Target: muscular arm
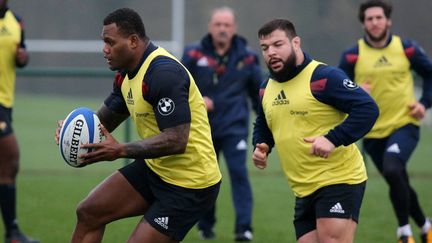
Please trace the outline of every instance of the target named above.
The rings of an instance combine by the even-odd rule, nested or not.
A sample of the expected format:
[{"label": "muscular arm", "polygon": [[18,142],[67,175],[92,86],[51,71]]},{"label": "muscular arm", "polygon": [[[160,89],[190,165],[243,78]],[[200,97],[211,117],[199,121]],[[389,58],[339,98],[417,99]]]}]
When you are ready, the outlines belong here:
[{"label": "muscular arm", "polygon": [[102,105],[96,113],[101,122],[109,132],[111,132],[116,128],[125,120],[130,116],[126,114],[122,114],[114,112],[108,108],[105,104],[102,104]]},{"label": "muscular arm", "polygon": [[94,163],[100,161],[112,161],[121,158],[130,158],[134,159],[141,158],[143,159],[148,158],[153,158],[176,154],[185,153],[189,135],[190,124],[187,123],[164,129],[160,134],[138,141],[126,143],[118,143],[112,135],[104,128],[101,129],[106,139],[100,143],[86,144],[82,145],[82,148],[88,148],[94,150],[81,156],[82,162],[85,165]]},{"label": "muscular arm", "polygon": [[315,81],[312,81],[311,86],[312,93],[316,99],[337,109],[347,114],[347,118],[340,124],[335,127],[324,136],[337,147],[344,144],[346,146],[357,141],[370,131],[376,120],[379,114],[379,110],[375,102],[367,93],[352,82],[341,70],[322,65],[314,71],[313,80],[317,81],[326,80],[325,84],[323,89],[317,89]]},{"label": "muscular arm", "polygon": [[405,40],[403,44],[404,46],[405,53],[409,59],[412,69],[416,71],[416,73],[422,77],[423,81],[423,88],[422,95],[418,101],[426,108],[430,108],[432,105],[432,60],[428,57],[424,51],[417,43],[413,41]]},{"label": "muscular arm", "polygon": [[159,134],[155,136],[148,138],[144,140],[126,143],[124,146],[124,157],[129,158],[155,158],[170,155],[176,154],[180,154],[185,152],[188,140],[190,127],[189,123],[183,124],[173,127],[165,129]]},{"label": "muscular arm", "polygon": [[[256,119],[254,123],[253,132],[252,142],[254,147],[254,151],[257,144],[261,144],[263,143],[267,145],[266,153],[270,153],[275,143],[274,140],[273,135],[271,131],[268,126],[261,102],[259,102],[258,107],[258,111]],[[260,101],[264,95],[266,84],[267,86],[267,81],[262,83],[259,93]]]}]

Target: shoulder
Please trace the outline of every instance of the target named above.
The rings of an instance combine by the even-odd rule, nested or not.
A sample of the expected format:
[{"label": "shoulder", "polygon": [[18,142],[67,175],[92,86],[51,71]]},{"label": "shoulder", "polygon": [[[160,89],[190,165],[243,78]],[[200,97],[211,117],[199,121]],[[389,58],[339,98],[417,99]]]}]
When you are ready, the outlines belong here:
[{"label": "shoulder", "polygon": [[12,10],[9,9],[8,11],[9,11],[18,23],[20,23],[22,28],[24,27],[23,25],[23,21],[22,17]]},{"label": "shoulder", "polygon": [[352,86],[352,88],[356,88],[355,83],[351,81],[344,71],[336,67],[335,67],[322,64],[317,66],[312,75],[311,80],[311,89],[312,93],[324,91],[328,87],[340,86],[341,85],[345,86],[348,88]]},{"label": "shoulder", "polygon": [[409,39],[401,39],[401,41],[404,51],[405,55],[409,58],[413,57],[416,54],[424,54],[424,50],[422,48],[415,40]]},{"label": "shoulder", "polygon": [[262,98],[264,96],[265,90],[267,86],[269,79],[265,79],[265,80],[261,82],[259,92],[259,97]]},{"label": "shoulder", "polygon": [[144,80],[158,80],[158,82],[163,83],[164,80],[169,81],[173,79],[182,80],[189,80],[188,74],[185,68],[176,60],[170,57],[164,56],[159,56],[152,60],[149,66],[145,75],[146,76]]},{"label": "shoulder", "polygon": [[244,37],[237,35],[235,35],[233,41],[235,44],[235,51],[237,56],[242,60],[245,65],[253,64],[257,64],[259,62],[258,55],[253,49],[248,46],[247,41]]},{"label": "shoulder", "polygon": [[168,71],[170,70],[175,71],[182,70],[184,69],[182,65],[177,61],[170,57],[166,56],[158,56],[152,60],[150,64],[147,72],[154,72],[154,70],[161,70]]},{"label": "shoulder", "polygon": [[347,63],[352,64],[356,62],[358,58],[359,52],[359,46],[357,42],[356,44],[344,50],[342,54],[342,61],[346,62]]},{"label": "shoulder", "polygon": [[202,57],[203,55],[203,48],[200,42],[195,42],[188,45],[184,48],[184,56],[189,57],[187,58],[197,59]]},{"label": "shoulder", "polygon": [[12,14],[15,18],[16,19],[19,21],[23,20],[22,19],[22,17],[14,11],[10,9],[8,10],[11,14],[12,12]]},{"label": "shoulder", "polygon": [[328,79],[332,78],[333,79],[342,78],[346,78],[347,77],[345,73],[340,69],[336,67],[323,64],[321,64],[317,66],[312,75],[311,81],[312,80],[317,80],[326,78]]}]

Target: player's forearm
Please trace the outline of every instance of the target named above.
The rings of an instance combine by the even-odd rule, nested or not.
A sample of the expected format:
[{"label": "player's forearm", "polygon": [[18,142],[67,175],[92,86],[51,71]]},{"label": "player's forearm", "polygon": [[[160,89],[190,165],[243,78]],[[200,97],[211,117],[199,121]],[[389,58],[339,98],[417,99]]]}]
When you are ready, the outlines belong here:
[{"label": "player's forearm", "polygon": [[185,152],[189,136],[190,124],[184,124],[171,128],[166,129],[161,133],[157,135],[140,141],[131,142],[125,144],[121,157],[130,158],[154,158],[176,154],[180,154]]},{"label": "player's forearm", "polygon": [[96,113],[101,122],[109,132],[111,132],[123,122],[128,116],[123,114],[119,114],[112,111],[111,111],[104,103]]},{"label": "player's forearm", "polygon": [[349,145],[359,140],[371,130],[375,122],[379,115],[379,111],[378,107],[374,101],[370,97],[359,104],[354,104],[346,119],[340,124],[326,134],[325,137],[337,147],[341,145]]}]

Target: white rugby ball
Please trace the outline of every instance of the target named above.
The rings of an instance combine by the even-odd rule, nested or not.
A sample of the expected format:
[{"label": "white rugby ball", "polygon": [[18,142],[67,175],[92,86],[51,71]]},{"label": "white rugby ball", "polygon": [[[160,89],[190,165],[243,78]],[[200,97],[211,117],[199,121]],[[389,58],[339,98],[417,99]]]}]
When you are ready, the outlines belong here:
[{"label": "white rugby ball", "polygon": [[93,143],[99,143],[102,139],[101,124],[99,119],[93,111],[85,107],[81,107],[72,111],[66,118],[63,123],[59,136],[59,145],[61,154],[66,163],[73,167],[82,167],[81,162],[80,155],[90,152],[89,149],[80,148],[82,144]]}]

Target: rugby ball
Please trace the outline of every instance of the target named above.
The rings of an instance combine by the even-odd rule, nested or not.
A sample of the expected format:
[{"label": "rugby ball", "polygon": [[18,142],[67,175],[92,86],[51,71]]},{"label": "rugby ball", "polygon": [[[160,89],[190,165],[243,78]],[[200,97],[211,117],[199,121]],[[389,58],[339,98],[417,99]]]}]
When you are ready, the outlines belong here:
[{"label": "rugby ball", "polygon": [[81,107],[70,112],[64,121],[59,134],[59,146],[61,154],[66,163],[73,167],[82,167],[81,162],[80,155],[90,152],[89,149],[80,148],[82,144],[93,143],[99,143],[102,139],[101,124],[99,119],[93,111],[85,107]]}]

